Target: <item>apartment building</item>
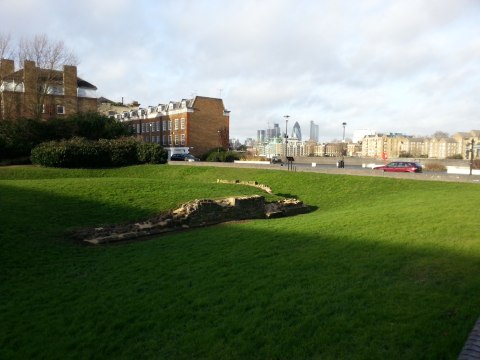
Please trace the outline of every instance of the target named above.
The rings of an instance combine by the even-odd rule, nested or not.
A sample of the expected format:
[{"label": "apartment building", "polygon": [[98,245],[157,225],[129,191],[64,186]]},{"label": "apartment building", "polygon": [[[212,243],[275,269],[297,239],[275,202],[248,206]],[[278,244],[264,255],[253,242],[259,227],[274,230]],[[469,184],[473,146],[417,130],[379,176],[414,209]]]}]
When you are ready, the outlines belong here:
[{"label": "apartment building", "polygon": [[23,68],[15,71],[14,61],[9,59],[0,59],[0,119],[14,119],[23,117],[28,118],[46,119],[65,116],[83,112],[97,111],[96,87],[90,83],[78,77],[76,66],[65,65],[62,70],[43,69],[36,66],[35,61],[25,60]]},{"label": "apartment building", "polygon": [[442,159],[454,156],[460,154],[461,152],[459,145],[453,138],[443,138],[439,139],[433,138],[428,141],[428,158],[435,158]]},{"label": "apartment building", "polygon": [[473,130],[469,132],[461,132],[457,133],[451,137],[439,138],[413,137],[400,134],[384,134],[368,135],[363,138],[361,153],[363,157],[380,158],[385,154],[389,158],[396,158],[406,156],[443,159],[451,157],[460,156],[464,158],[469,158],[472,140],[477,146],[474,146],[474,156],[476,159],[479,155],[478,146],[480,140],[480,130]]},{"label": "apartment building", "polygon": [[469,132],[458,132],[451,137],[457,142],[459,154],[461,154],[465,159],[470,158],[471,145],[473,140],[474,146],[473,150],[474,158],[480,158],[480,130],[472,130]]},{"label": "apartment building", "polygon": [[199,96],[189,99],[184,99],[141,109],[138,103],[127,106],[103,106],[99,111],[120,121],[129,123],[139,138],[147,142],[155,142],[167,149],[170,155],[174,153],[190,153],[196,156],[200,156],[216,148],[228,149],[229,143],[229,121],[230,111],[226,110],[222,99]]}]

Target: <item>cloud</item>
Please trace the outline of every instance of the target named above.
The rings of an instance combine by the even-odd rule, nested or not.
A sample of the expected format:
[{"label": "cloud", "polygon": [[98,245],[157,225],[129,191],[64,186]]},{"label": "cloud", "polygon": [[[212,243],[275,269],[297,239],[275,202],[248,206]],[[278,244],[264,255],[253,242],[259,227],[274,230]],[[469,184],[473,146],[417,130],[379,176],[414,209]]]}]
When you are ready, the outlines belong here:
[{"label": "cloud", "polygon": [[143,0],[65,2],[58,0],[47,0],[48,6],[29,0],[3,0],[0,18],[0,32],[8,31],[20,35],[44,33],[53,38],[61,38],[75,50],[80,59],[79,74],[96,85],[102,95],[119,101],[121,97],[148,105],[189,97],[195,94],[216,97],[221,93],[227,107],[231,111],[231,135],[240,138],[255,137],[256,131],[274,123],[284,123],[283,115],[288,114],[307,132],[310,119],[320,125],[322,141],[340,135],[342,122],[348,122],[347,132],[359,128],[417,134],[443,130],[448,132],[465,131],[477,126],[480,107],[476,98],[480,82],[480,40],[474,35],[480,33],[480,3],[474,0],[447,0],[440,3],[433,0],[366,0],[359,2],[344,0],[233,0],[229,1],[211,0],[166,0],[159,2]]}]

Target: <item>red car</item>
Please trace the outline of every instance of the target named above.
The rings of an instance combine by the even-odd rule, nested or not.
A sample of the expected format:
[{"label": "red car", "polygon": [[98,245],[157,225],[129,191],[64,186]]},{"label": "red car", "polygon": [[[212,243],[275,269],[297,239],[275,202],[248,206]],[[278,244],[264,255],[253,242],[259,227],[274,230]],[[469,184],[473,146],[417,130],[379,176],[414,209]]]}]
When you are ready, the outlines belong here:
[{"label": "red car", "polygon": [[392,162],[388,164],[383,166],[379,166],[372,168],[375,170],[382,170],[386,172],[415,172],[419,173],[423,171],[423,170],[422,166],[418,163],[414,162]]}]

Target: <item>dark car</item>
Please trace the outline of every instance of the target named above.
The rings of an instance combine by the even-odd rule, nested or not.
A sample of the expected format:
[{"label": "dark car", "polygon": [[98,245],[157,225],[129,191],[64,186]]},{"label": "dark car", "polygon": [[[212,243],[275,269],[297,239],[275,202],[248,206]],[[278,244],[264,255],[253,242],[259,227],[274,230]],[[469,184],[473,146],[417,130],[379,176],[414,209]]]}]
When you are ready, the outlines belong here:
[{"label": "dark car", "polygon": [[190,154],[176,153],[178,154],[172,154],[171,158],[170,156],[170,161],[189,161],[191,162],[196,161],[200,161],[200,159]]},{"label": "dark car", "polygon": [[382,170],[386,172],[412,172],[421,173],[423,170],[422,166],[418,163],[414,162],[392,162],[388,164],[383,166],[379,166],[372,168],[375,170]]},{"label": "dark car", "polygon": [[273,164],[280,163],[281,165],[282,161],[281,158],[278,156],[272,156],[270,162]]},{"label": "dark car", "polygon": [[200,159],[196,157],[191,154],[186,154],[184,160],[185,161],[193,162],[197,161],[200,161]]},{"label": "dark car", "polygon": [[185,155],[187,154],[172,154],[170,158],[170,161],[185,161]]}]

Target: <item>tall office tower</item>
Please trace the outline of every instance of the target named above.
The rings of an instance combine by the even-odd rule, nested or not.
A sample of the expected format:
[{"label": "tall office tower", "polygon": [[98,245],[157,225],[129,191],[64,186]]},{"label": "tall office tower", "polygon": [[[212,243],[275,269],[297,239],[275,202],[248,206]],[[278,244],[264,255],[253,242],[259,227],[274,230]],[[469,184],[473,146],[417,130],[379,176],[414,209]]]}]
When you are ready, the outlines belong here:
[{"label": "tall office tower", "polygon": [[271,128],[267,129],[267,134],[266,132],[267,139],[270,139],[280,137],[281,132],[280,131],[279,124],[277,123],[275,123],[273,128]]},{"label": "tall office tower", "polygon": [[292,133],[292,137],[298,139],[300,142],[302,139],[302,138],[300,126],[298,122],[295,122],[294,126],[293,127]]},{"label": "tall office tower", "polygon": [[318,142],[319,138],[319,125],[316,125],[313,120],[310,123],[310,140],[312,140],[316,142]]},{"label": "tall office tower", "polygon": [[259,143],[263,143],[266,139],[266,131],[264,130],[257,130],[257,142]]}]

